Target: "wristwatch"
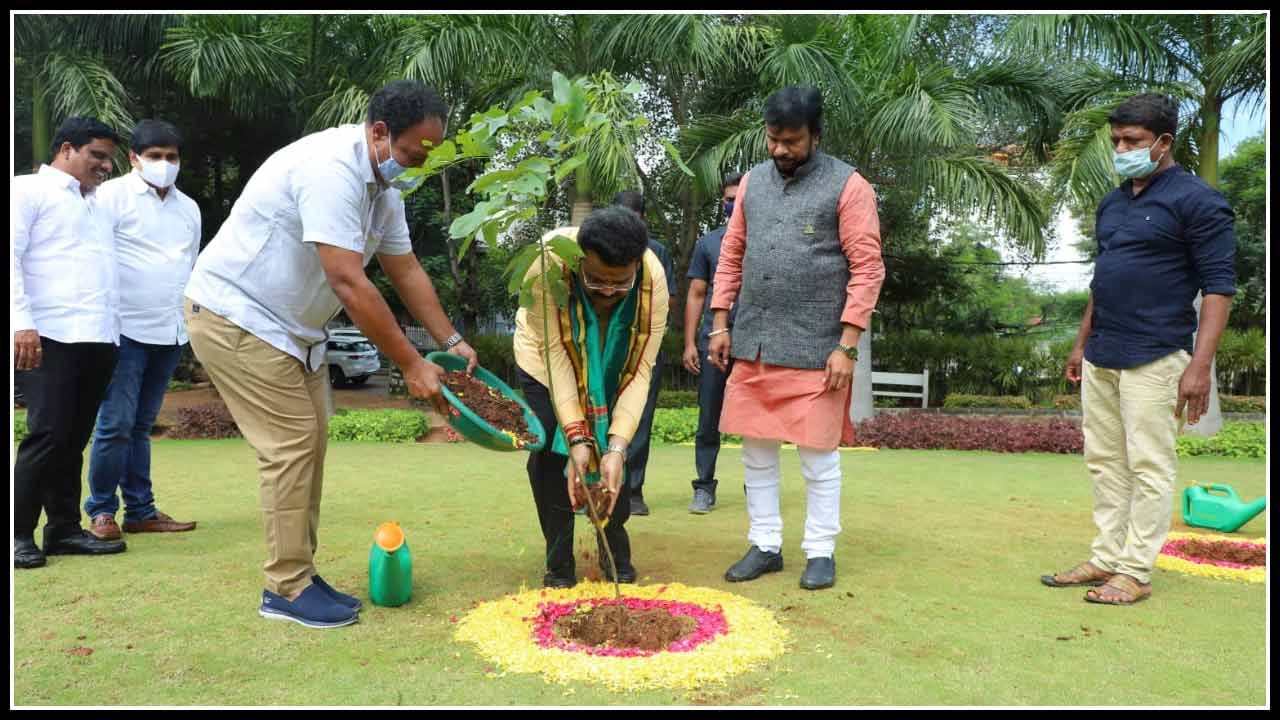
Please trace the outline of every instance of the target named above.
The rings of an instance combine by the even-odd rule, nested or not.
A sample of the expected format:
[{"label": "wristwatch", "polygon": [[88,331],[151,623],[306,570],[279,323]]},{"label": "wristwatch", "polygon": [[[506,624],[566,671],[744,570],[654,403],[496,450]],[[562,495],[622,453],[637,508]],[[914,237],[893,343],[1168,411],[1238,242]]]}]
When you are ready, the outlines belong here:
[{"label": "wristwatch", "polygon": [[463,336],[459,333],[456,332],[446,340],[443,345],[443,350],[448,351],[463,341]]},{"label": "wristwatch", "polygon": [[856,346],[846,346],[842,344],[837,344],[837,350],[849,358],[856,361],[858,356],[858,351]]}]

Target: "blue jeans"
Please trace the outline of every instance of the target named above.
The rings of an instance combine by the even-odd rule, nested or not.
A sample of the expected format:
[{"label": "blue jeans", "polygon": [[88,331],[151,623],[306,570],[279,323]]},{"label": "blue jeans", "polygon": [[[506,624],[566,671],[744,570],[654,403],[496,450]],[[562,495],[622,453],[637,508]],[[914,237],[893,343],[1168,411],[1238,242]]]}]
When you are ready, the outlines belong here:
[{"label": "blue jeans", "polygon": [[[695,490],[702,489],[714,495],[718,484],[715,474],[716,464],[721,443],[719,425],[728,373],[721,371],[706,359],[708,347],[702,343],[698,349],[702,358],[699,379],[699,420],[695,443],[695,463],[697,478],[692,484]],[[732,371],[732,359],[727,370]]]},{"label": "blue jeans", "polygon": [[118,487],[126,505],[125,522],[136,522],[152,518],[156,513],[150,473],[150,434],[162,404],[168,383],[180,360],[182,345],[153,345],[140,343],[122,335],[118,362],[98,414],[92,440],[88,481],[90,493],[84,504],[85,513],[90,519],[102,514],[114,515],[120,506],[116,493]]}]

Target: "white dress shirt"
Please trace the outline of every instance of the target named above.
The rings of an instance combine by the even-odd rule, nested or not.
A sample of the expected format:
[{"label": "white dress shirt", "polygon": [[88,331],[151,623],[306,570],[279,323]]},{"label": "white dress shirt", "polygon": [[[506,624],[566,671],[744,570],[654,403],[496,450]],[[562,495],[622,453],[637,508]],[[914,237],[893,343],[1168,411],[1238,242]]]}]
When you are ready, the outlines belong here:
[{"label": "white dress shirt", "polygon": [[91,204],[75,177],[45,164],[37,173],[12,178],[11,221],[11,332],[34,329],[42,336],[63,343],[119,343],[118,289],[111,216]]},{"label": "white dress shirt", "polygon": [[324,365],[325,326],[341,309],[341,303],[328,284],[315,244],[330,245],[361,253],[366,265],[375,254],[402,255],[413,252],[399,190],[379,191],[370,162],[363,125],[353,123],[308,135],[272,154],[252,176],[223,225],[198,258],[185,294],[192,302],[222,316],[276,348],[302,361],[313,372]]},{"label": "white dress shirt", "polygon": [[156,190],[145,182],[136,170],[127,175],[107,182],[96,191],[92,204],[103,209],[114,219],[116,261],[119,280],[120,333],[136,342],[157,345],[181,345],[188,341],[182,309],[183,292],[198,254],[201,234],[201,219],[198,204],[172,185],[162,200]]}]

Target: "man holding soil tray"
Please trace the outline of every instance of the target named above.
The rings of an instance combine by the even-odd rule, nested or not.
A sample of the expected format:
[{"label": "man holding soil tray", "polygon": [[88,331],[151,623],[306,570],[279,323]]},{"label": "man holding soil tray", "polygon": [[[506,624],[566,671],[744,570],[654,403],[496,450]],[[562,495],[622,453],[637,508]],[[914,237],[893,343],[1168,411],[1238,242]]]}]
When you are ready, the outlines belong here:
[{"label": "man holding soil tray", "polygon": [[[527,402],[548,432],[548,447],[530,456],[527,468],[546,548],[544,586],[562,588],[576,584],[573,550],[574,509],[588,500],[582,478],[598,469],[601,478],[603,506],[597,510],[609,518],[604,533],[616,565],[619,583],[636,581],[625,524],[630,514],[630,492],[624,478],[628,448],[643,413],[654,365],[666,327],[669,297],[662,263],[648,247],[646,227],[640,217],[626,208],[614,206],[591,212],[579,228],[560,228],[544,235],[544,242],[561,235],[577,241],[585,255],[576,273],[551,254],[552,272],[561,272],[569,293],[567,309],[544,305],[539,262],[529,271],[539,278],[534,287],[534,306],[517,312],[514,346],[518,378]],[[606,576],[612,581],[602,549],[600,561]],[[550,355],[550,372],[543,357]]]},{"label": "man holding soil tray", "polygon": [[475,353],[456,333],[412,249],[401,192],[406,186],[405,169],[423,164],[429,147],[441,144],[448,108],[433,90],[415,81],[395,81],[372,95],[365,123],[345,125],[308,135],[271,155],[254,173],[218,233],[198,259],[186,290],[185,316],[191,344],[247,441],[257,451],[267,550],[260,615],[321,629],[356,623],[360,601],[329,586],[316,572],[315,563],[327,429],[326,324],[343,308],[363,334],[401,368],[410,395],[429,400],[440,413],[449,412],[440,387],[441,368],[424,360],[397,325],[386,302],[363,269],[375,256],[407,308],[445,348],[469,360],[469,370],[475,368]]}]

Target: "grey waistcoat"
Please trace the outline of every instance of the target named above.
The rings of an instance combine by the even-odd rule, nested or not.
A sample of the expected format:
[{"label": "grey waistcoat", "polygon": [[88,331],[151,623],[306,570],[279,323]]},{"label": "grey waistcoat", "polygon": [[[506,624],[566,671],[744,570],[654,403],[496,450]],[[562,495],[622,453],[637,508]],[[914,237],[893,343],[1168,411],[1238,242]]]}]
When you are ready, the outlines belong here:
[{"label": "grey waistcoat", "polygon": [[732,335],[732,357],[749,361],[761,357],[766,364],[803,369],[822,369],[839,342],[843,329],[840,319],[846,303],[850,273],[838,232],[837,203],[846,182],[856,169],[825,154],[817,153],[788,181],[784,181],[771,160],[752,168],[743,201],[747,230],[741,289],[737,301],[737,313]]}]

